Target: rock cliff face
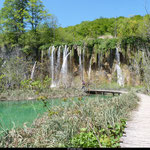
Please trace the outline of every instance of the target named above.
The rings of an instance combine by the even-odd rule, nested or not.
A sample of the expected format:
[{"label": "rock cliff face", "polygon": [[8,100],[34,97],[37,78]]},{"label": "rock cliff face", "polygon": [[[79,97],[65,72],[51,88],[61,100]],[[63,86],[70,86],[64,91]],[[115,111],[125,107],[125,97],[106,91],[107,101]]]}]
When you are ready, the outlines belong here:
[{"label": "rock cliff face", "polygon": [[[122,50],[121,46],[111,49],[106,50],[108,51],[103,51],[98,48],[98,44],[94,44],[93,47],[89,47],[85,45],[81,46],[77,45],[70,46],[64,45],[66,46],[56,46],[50,47],[49,51],[50,55],[50,59],[52,59],[52,55],[54,60],[53,69],[52,67],[50,73],[54,75],[52,76],[52,80],[56,86],[63,82],[65,84],[67,84],[67,82],[70,82],[77,77],[80,78],[77,80],[84,80],[90,82],[94,81],[95,80],[100,80],[108,82],[117,82],[120,86],[129,85],[136,85],[140,84],[140,77],[136,72],[136,70],[133,70],[135,64],[133,63],[138,63],[132,53]],[[66,61],[66,79],[62,78],[63,75],[61,71],[62,66],[64,65],[64,61]],[[61,52],[60,57],[58,60],[58,50],[62,51]],[[65,55],[64,53],[67,48],[67,52]],[[58,61],[60,66],[59,67],[60,69],[58,69],[58,63]],[[53,50],[53,54],[52,53],[52,48]],[[57,84],[55,83],[57,80]],[[51,63],[50,66],[52,65]]]},{"label": "rock cliff face", "polygon": [[[141,84],[142,80],[142,69],[143,63],[142,65],[143,58],[141,49],[143,46],[141,43],[139,47],[135,46],[135,42],[129,43],[122,41],[120,42],[116,39],[112,38],[110,39],[100,39],[97,41],[92,41],[80,43],[52,46],[46,51],[41,51],[41,61],[37,63],[35,67],[34,74],[32,77],[34,79],[38,78],[42,79],[43,77],[47,75],[52,78],[52,87],[64,85],[69,86],[76,83],[81,83],[83,80],[87,82],[96,82],[94,83],[103,82],[117,82],[120,86],[129,85],[137,85]],[[32,69],[35,62],[33,55],[27,55],[23,53],[22,49],[17,47],[12,49],[7,48],[9,47],[0,48],[1,68],[10,58],[15,57],[23,58],[25,62],[30,62],[29,71],[25,73],[25,78],[27,79],[31,77]],[[11,68],[10,71],[11,74]]]}]

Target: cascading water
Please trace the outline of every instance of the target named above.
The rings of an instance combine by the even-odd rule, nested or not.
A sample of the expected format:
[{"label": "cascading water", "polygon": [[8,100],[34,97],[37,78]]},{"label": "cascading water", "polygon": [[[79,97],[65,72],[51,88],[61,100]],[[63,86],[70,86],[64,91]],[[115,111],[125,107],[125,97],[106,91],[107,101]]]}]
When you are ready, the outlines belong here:
[{"label": "cascading water", "polygon": [[91,77],[91,71],[92,59],[92,55],[91,57],[89,66],[88,77],[89,81]]},{"label": "cascading water", "polygon": [[30,77],[32,81],[33,79],[35,70],[36,64],[36,60],[35,62],[32,69],[31,73],[31,77]]},{"label": "cascading water", "polygon": [[[59,46],[57,51],[55,51],[55,47],[54,46],[50,47],[48,52],[50,60],[50,66],[51,76],[52,80],[51,87],[55,87],[60,85],[60,83],[61,83],[66,86],[69,82],[68,82],[70,78],[69,73],[73,71],[72,69],[73,69],[71,65],[70,68],[70,72],[68,69],[68,64],[72,64],[72,62],[71,62],[69,63],[68,60],[68,56],[70,55],[71,51],[69,53],[69,46],[68,48],[66,44],[63,50],[62,67],[61,64],[61,47]],[[116,48],[116,59],[117,63],[116,64],[117,78],[117,82],[120,86],[124,86],[124,80],[121,68],[120,67],[120,61],[119,48]],[[83,47],[83,55],[82,53],[82,49],[79,45],[77,48],[79,59],[79,66],[80,76],[83,81],[84,79],[84,68],[86,64],[85,63],[84,57],[85,53],[85,47]],[[89,81],[91,79],[92,65],[93,55],[92,55],[89,62],[88,77]],[[98,55],[98,65],[99,71],[101,68],[102,59],[102,55],[100,52]],[[57,53],[56,56],[57,56],[55,61],[55,52]],[[70,60],[71,61],[72,61],[71,58],[73,57],[70,57]],[[56,62],[56,66],[55,68],[55,64]]]},{"label": "cascading water", "polygon": [[98,69],[101,70],[101,58],[102,60],[101,56],[102,57],[100,52],[99,54],[98,52]]},{"label": "cascading water", "polygon": [[85,63],[84,65],[85,61],[84,58],[85,60],[84,56],[85,58],[85,46],[84,44],[83,51],[83,63],[82,74],[82,78],[84,81],[84,71],[85,65],[84,67]]},{"label": "cascading water", "polygon": [[69,64],[70,62],[69,72],[72,73],[73,71],[73,69],[72,64],[73,66],[72,57],[70,53],[69,62],[70,60]]},{"label": "cascading water", "polygon": [[50,46],[48,53],[50,61],[50,65],[51,77],[52,81],[51,79],[51,87],[56,87],[56,85],[54,79],[54,70],[55,72],[54,64],[54,60],[55,62],[54,57],[55,48],[53,45],[51,48]]},{"label": "cascading water", "polygon": [[59,46],[57,56],[57,72],[59,72],[60,66],[60,52],[61,46]]},{"label": "cascading water", "polygon": [[67,59],[70,53],[68,53],[68,51],[69,47],[68,49],[66,44],[63,52],[63,62],[61,70],[61,74],[62,78],[61,79],[64,84],[66,84],[67,79],[68,75],[68,59]]},{"label": "cascading water", "polygon": [[59,46],[57,54],[57,64],[56,71],[57,79],[57,83],[55,84],[59,85],[59,81],[60,67],[60,56],[61,52],[60,54],[61,46]]},{"label": "cascading water", "polygon": [[82,65],[81,52],[81,47],[78,47],[79,60],[79,68],[81,76],[82,81],[83,79],[83,74],[82,69]]},{"label": "cascading water", "polygon": [[117,77],[117,82],[120,86],[124,86],[124,80],[121,68],[120,67],[120,55],[117,47],[116,49],[116,57],[117,65],[116,63]]},{"label": "cascading water", "polygon": [[66,44],[63,52],[63,62],[61,70],[61,72],[64,76],[64,73],[66,75],[68,67],[67,69],[68,66],[67,61],[67,55],[68,49]]}]

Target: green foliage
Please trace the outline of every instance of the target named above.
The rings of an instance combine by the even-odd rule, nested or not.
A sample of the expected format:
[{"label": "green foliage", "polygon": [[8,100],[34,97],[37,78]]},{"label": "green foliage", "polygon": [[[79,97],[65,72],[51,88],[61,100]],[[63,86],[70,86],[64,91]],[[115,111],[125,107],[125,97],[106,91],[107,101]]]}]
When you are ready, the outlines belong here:
[{"label": "green foliage", "polygon": [[48,17],[49,16],[51,15],[46,13],[48,12],[45,10],[44,9],[44,5],[43,5],[41,0],[29,0],[28,5],[28,12],[29,16],[28,18],[30,25],[31,23],[32,30],[36,31],[37,27],[41,21]]},{"label": "green foliage", "polygon": [[[139,15],[134,16],[129,18],[124,17],[110,18],[100,18],[93,21],[85,21],[80,24],[74,26],[70,26],[63,29],[64,28],[58,28],[63,32],[64,32],[68,35],[72,36],[73,37],[73,41],[84,40],[92,38],[97,38],[103,35],[111,35],[115,37],[116,33],[117,35],[117,37],[134,36],[138,36],[141,31],[139,30],[142,26],[141,22],[143,22],[143,17]],[[64,40],[66,36],[67,35],[64,35]]]},{"label": "green foliage", "polygon": [[5,0],[4,5],[5,6],[1,9],[2,19],[3,28],[6,35],[7,40],[10,40],[10,43],[18,43],[18,41],[21,35],[25,30],[25,28],[27,21],[28,13],[26,8],[27,6],[28,0],[10,0]]},{"label": "green foliage", "polygon": [[80,148],[78,147],[83,148],[95,148],[99,147],[99,145],[96,137],[92,131],[88,132],[85,132],[85,130],[82,130],[87,128],[82,128],[79,130],[81,130],[80,134],[75,136],[71,141],[71,146],[69,147],[73,147]]},{"label": "green foliage", "polygon": [[31,88],[31,81],[33,80],[29,79],[27,80],[22,80],[20,84],[21,84],[22,88],[28,89]]},{"label": "green foliage", "polygon": [[29,89],[34,89],[38,91],[39,92],[47,88],[49,88],[49,87],[51,84],[51,78],[50,78],[47,76],[46,76],[43,81],[39,80],[32,81],[31,79],[23,80],[22,79],[21,84],[22,88]]},{"label": "green foliage", "polygon": [[51,78],[50,78],[47,76],[46,76],[43,82],[43,84],[44,88],[48,88],[50,86],[51,82]]},{"label": "green foliage", "polygon": [[108,125],[107,129],[103,129],[97,130],[97,133],[95,133],[92,131],[87,132],[87,130],[86,128],[82,128],[80,129],[80,133],[72,138],[71,142],[71,146],[69,147],[75,147],[90,148],[107,147],[116,148],[120,146],[120,136],[121,138],[123,133],[125,126],[126,128],[126,123],[125,119],[121,119],[120,122],[120,123],[115,124],[115,126],[113,127],[109,125]]},{"label": "green foliage", "polygon": [[3,82],[5,77],[6,76],[2,74],[1,76],[0,74],[0,92],[3,92],[4,88],[4,82]]},{"label": "green foliage", "polygon": [[4,6],[0,11],[0,38],[2,35],[1,45],[5,45],[3,44],[14,46],[12,45],[17,45],[21,46],[26,53],[26,54],[35,53],[38,59],[39,47],[50,42],[51,37],[55,36],[51,34],[55,24],[56,27],[56,23],[52,23],[53,21],[51,15],[47,13],[41,0],[5,0],[4,5]]},{"label": "green foliage", "polygon": [[[138,36],[130,36],[122,38],[122,42],[127,44],[134,45],[132,44],[137,45],[138,43],[138,46],[142,45],[145,41],[146,43],[146,39],[143,38]],[[123,45],[123,44],[122,43],[122,45]]]},{"label": "green foliage", "polygon": [[69,33],[72,33],[74,36],[74,40],[77,40],[90,37],[95,38],[96,38],[101,35],[108,34],[108,33],[113,35],[114,27],[114,20],[116,19],[112,18],[111,19],[105,18],[99,18],[101,19],[97,19],[93,21],[84,21],[80,24],[73,26],[66,27],[64,30]]},{"label": "green foliage", "polygon": [[41,89],[41,87],[42,85],[40,80],[36,80],[36,81],[31,82],[31,87],[32,85],[33,89]]}]

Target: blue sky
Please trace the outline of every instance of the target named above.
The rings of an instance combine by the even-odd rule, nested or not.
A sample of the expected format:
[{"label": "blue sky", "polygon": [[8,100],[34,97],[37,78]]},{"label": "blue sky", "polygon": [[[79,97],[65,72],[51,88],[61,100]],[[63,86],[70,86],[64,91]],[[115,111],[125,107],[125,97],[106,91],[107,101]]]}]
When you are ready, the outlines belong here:
[{"label": "blue sky", "polygon": [[[72,26],[78,24],[79,24],[83,21],[91,21],[101,17],[111,18],[112,17],[117,17],[122,16],[129,17],[132,15],[145,15],[146,13],[145,6],[148,11],[150,14],[150,0],[42,0],[46,8],[49,12],[50,13],[56,16],[59,24],[63,27]],[[5,0],[0,0],[0,8],[1,8],[4,1]]]}]

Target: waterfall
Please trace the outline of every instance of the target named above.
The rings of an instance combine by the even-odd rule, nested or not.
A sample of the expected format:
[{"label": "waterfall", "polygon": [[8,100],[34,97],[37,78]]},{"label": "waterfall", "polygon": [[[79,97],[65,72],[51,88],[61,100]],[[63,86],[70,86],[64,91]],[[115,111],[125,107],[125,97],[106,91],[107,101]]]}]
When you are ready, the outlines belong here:
[{"label": "waterfall", "polygon": [[69,72],[72,73],[73,71],[73,69],[72,64],[73,66],[72,57],[70,53],[70,57],[69,62],[70,60],[69,65],[70,63]]},{"label": "waterfall", "polygon": [[120,65],[120,55],[117,47],[116,49],[116,57],[117,65],[116,63],[117,77],[117,82],[120,86],[124,86],[124,80],[122,72]]},{"label": "waterfall", "polygon": [[[63,81],[61,82],[66,83],[68,76],[68,57],[70,53],[68,53],[69,47],[68,49],[66,44],[63,51],[63,60],[62,67],[59,65],[61,65],[60,62],[61,50],[61,46],[59,46],[57,53],[57,60],[55,60],[55,47],[53,46],[49,48],[48,53],[50,61],[50,65],[51,77],[51,87],[54,87],[59,86],[60,81]],[[55,68],[55,64],[56,62],[56,66]],[[61,67],[61,71],[60,69]]]},{"label": "waterfall", "polygon": [[81,47],[78,48],[79,60],[79,68],[81,76],[82,81],[83,79],[83,77],[82,66],[81,53]]},{"label": "waterfall", "polygon": [[51,78],[51,87],[56,87],[56,85],[54,79],[54,75],[55,71],[54,62],[55,61],[54,57],[55,47],[53,46],[51,47],[50,47],[48,51],[48,55],[50,60],[50,64]]},{"label": "waterfall", "polygon": [[68,53],[67,55],[68,49],[66,44],[63,52],[63,62],[61,72],[63,76],[67,75],[68,65],[67,61]]},{"label": "waterfall", "polygon": [[[64,51],[63,51],[63,64],[62,64],[62,68],[61,68],[62,81],[63,81],[63,83],[66,83],[67,80],[67,77],[68,77],[68,59],[67,59],[70,53],[68,53],[68,48],[67,48],[67,45],[65,45]],[[68,54],[67,54],[68,53]]]},{"label": "waterfall", "polygon": [[[62,47],[61,46],[57,47],[57,48],[53,46],[50,47],[48,52],[50,61],[50,65],[51,83],[51,87],[55,87],[58,86],[58,88],[60,84],[64,85],[68,85],[69,82],[70,84],[73,78],[73,77],[77,75],[78,72],[79,74],[80,80],[84,80],[85,76],[85,70],[87,67],[87,74],[88,80],[91,80],[92,79],[94,74],[92,74],[95,70],[93,72],[92,67],[93,61],[97,60],[96,61],[98,69],[97,71],[101,74],[102,65],[103,59],[103,53],[100,51],[96,56],[98,59],[99,60],[95,59],[95,54],[97,53],[91,53],[93,54],[86,53],[86,46],[84,45],[83,47],[79,46],[76,46],[72,47],[75,51],[77,47],[77,57],[79,57],[78,60],[75,60],[76,56],[76,53],[74,53],[74,58],[73,55],[70,55],[71,53],[69,46],[66,45]],[[120,62],[119,47],[117,47],[116,50],[116,65],[115,67],[117,75],[117,82],[120,86],[124,86],[124,80],[123,73],[120,66]],[[90,61],[86,62],[86,60],[88,57]],[[77,64],[79,66],[74,66]],[[72,72],[72,76],[71,74]]]},{"label": "waterfall", "polygon": [[52,80],[51,87],[56,87],[56,85],[54,81],[54,75],[55,71],[54,64],[55,63],[54,60],[55,62],[54,56],[55,48],[56,47],[52,46],[51,57],[51,70],[52,76],[51,74]]},{"label": "waterfall", "polygon": [[35,62],[32,69],[31,73],[31,77],[29,77],[33,80],[35,70],[36,64],[36,60]]},{"label": "waterfall", "polygon": [[60,67],[60,56],[61,52],[60,54],[61,46],[59,46],[57,54],[57,65],[56,69],[57,81],[57,85],[59,85],[59,81]]},{"label": "waterfall", "polygon": [[57,56],[57,73],[59,73],[60,65],[60,52],[61,46],[59,46]]},{"label": "waterfall", "polygon": [[85,63],[84,65],[85,61],[85,57],[84,59],[85,55],[85,46],[84,44],[83,51],[83,63],[82,74],[82,78],[84,81],[84,73],[85,65],[84,67]]},{"label": "waterfall", "polygon": [[120,65],[120,56],[118,48],[116,48],[116,60],[118,65]]},{"label": "waterfall", "polygon": [[98,69],[101,70],[101,57],[102,57],[100,52],[99,54],[98,52]]},{"label": "waterfall", "polygon": [[91,71],[92,59],[92,55],[91,57],[89,67],[88,75],[89,81],[91,76]]}]

